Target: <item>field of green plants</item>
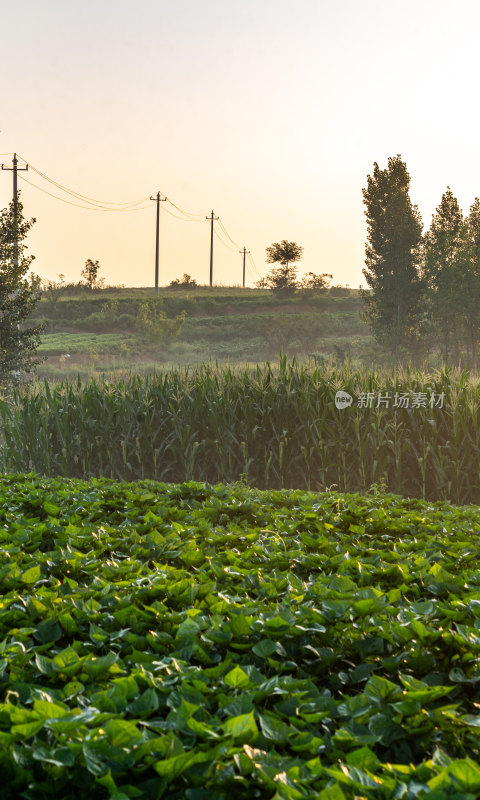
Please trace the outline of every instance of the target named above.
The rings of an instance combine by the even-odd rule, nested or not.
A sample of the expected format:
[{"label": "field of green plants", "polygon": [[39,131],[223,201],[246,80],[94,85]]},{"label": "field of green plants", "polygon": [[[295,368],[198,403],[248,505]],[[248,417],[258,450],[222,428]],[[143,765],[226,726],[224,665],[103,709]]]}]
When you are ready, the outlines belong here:
[{"label": "field of green plants", "polygon": [[[19,388],[1,402],[0,468],[7,472],[16,471],[84,478],[104,476],[124,480],[148,478],[172,482],[191,480],[228,483],[239,480],[261,489],[297,488],[321,491],[334,486],[340,490],[364,492],[373,484],[385,484],[388,489],[402,495],[463,503],[480,503],[480,387],[476,378],[454,370],[426,373],[409,370],[390,372],[300,364],[283,359],[277,368],[267,363],[249,370],[207,366],[189,370],[178,369],[143,377],[136,376],[114,382],[89,380]],[[354,401],[349,408],[336,409],[336,391],[349,392]],[[371,406],[359,406],[360,397],[371,396]],[[406,396],[410,404],[401,405]]]},{"label": "field of green plants", "polygon": [[120,334],[72,333],[62,332],[62,333],[43,334],[39,355],[52,354],[63,357],[67,354],[90,354],[93,350],[107,354],[121,354],[122,350],[139,344],[137,335]]},{"label": "field of green plants", "polygon": [[[302,290],[291,296],[279,296],[268,290],[221,287],[198,287],[186,290],[162,288],[157,299],[151,290],[113,288],[89,290],[84,287],[60,287],[44,293],[32,317],[33,322],[48,322],[38,353],[47,359],[38,367],[38,375],[52,380],[103,373],[114,374],[121,370],[149,372],[166,364],[198,364],[203,362],[254,363],[277,358],[280,352],[303,358],[312,353],[322,354],[324,358],[367,355],[372,339],[360,317],[361,301],[356,291],[340,287],[319,291]],[[185,320],[178,335],[168,342],[160,335],[146,338],[141,328],[141,308],[150,302],[170,319],[185,312]],[[62,359],[63,354],[70,354],[71,359]]]},{"label": "field of green plants", "polygon": [[195,483],[169,485],[145,481],[136,484],[52,479],[18,474],[0,478],[0,680],[1,684],[0,725],[1,796],[7,800],[85,799],[244,800],[336,800],[409,798],[475,800],[480,794],[480,719],[478,698],[480,637],[479,510],[371,494],[363,496],[334,493],[270,492]]}]

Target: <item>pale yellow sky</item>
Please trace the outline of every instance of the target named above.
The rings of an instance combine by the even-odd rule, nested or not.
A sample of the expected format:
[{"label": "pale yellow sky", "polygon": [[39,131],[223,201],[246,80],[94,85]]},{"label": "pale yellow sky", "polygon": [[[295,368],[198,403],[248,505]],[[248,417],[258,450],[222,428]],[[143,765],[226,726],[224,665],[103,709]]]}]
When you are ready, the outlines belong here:
[{"label": "pale yellow sky", "polygon": [[[206,217],[214,209],[238,248],[215,227],[227,246],[214,236],[214,282],[239,285],[242,277],[242,256],[236,251],[246,245],[261,276],[266,274],[265,247],[286,238],[305,247],[299,271],[333,272],[335,283],[357,286],[364,281],[362,274],[366,229],[361,191],[376,160],[384,167],[389,155],[402,154],[412,178],[411,196],[427,226],[448,184],[466,212],[480,190],[477,84],[480,7],[475,0],[401,0],[153,0],[82,0],[82,4],[57,0],[20,0],[2,7],[2,100],[0,153],[17,152],[40,172],[84,196],[118,203],[138,200],[160,191],[185,211],[200,215],[200,221],[180,221],[166,212],[178,212],[168,203],[161,203],[160,285],[188,272],[200,283],[208,283],[210,231]],[[34,271],[43,278],[77,280],[87,258],[101,261],[101,274],[109,284],[154,285],[155,203],[148,200],[140,211],[86,210],[49,197],[39,188],[77,203],[31,169],[18,175],[26,215],[38,218],[29,238],[30,251],[36,255]],[[0,206],[5,207],[11,198],[12,173],[0,174]],[[259,277],[249,263],[247,286]],[[2,155],[3,164],[11,165],[11,156]]]}]

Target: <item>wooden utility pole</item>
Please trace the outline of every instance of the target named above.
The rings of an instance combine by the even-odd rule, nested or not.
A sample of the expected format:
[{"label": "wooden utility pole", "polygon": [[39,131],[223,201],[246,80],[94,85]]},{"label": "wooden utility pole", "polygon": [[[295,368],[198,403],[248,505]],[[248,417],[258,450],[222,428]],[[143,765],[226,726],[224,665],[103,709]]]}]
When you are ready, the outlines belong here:
[{"label": "wooden utility pole", "polygon": [[14,152],[13,163],[13,167],[6,167],[2,162],[1,169],[4,170],[13,170],[13,193],[14,215],[14,227],[15,231],[14,252],[14,264],[16,268],[18,265],[18,246],[17,223],[17,210],[18,200],[17,177],[17,170],[24,171],[28,170],[28,164],[24,167],[18,167],[18,161],[15,153]]},{"label": "wooden utility pole", "polygon": [[158,295],[159,267],[159,234],[160,212],[160,202],[167,200],[167,197],[161,198],[161,193],[158,191],[156,197],[150,197],[150,200],[155,200],[157,204],[156,215],[156,242],[155,265],[155,295]]},{"label": "wooden utility pole", "polygon": [[210,288],[213,284],[213,224],[214,220],[218,220],[218,217],[215,217],[212,209],[211,215],[205,218],[211,220],[211,232],[210,255]]},{"label": "wooden utility pole", "polygon": [[239,251],[239,253],[243,253],[243,281],[242,285],[244,289],[245,287],[245,259],[247,252],[249,255],[250,251],[246,251],[245,245],[243,249],[244,250]]}]

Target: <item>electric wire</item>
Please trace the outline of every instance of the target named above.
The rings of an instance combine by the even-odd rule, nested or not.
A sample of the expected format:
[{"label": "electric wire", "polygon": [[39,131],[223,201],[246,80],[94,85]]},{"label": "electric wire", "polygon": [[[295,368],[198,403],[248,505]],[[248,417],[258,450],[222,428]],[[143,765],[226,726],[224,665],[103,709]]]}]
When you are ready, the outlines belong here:
[{"label": "electric wire", "polygon": [[217,237],[222,243],[222,244],[232,252],[237,254],[238,250],[236,248],[234,249],[228,242],[224,240],[223,235],[223,231],[220,233],[214,226],[214,232]]},{"label": "electric wire", "polygon": [[[141,205],[151,198],[145,197],[137,201],[121,202],[98,200],[70,189],[57,181],[51,178],[18,154],[19,158],[26,163],[28,163],[28,167],[40,177],[61,191],[80,202],[73,202],[46,190],[21,175],[17,176],[22,180],[36,189],[53,198],[70,205],[87,210],[116,211],[139,211],[151,208],[149,204]],[[170,200],[167,200],[169,204],[184,216],[179,216],[164,206],[164,212],[181,221],[198,222],[208,220],[205,216],[185,211]],[[214,228],[215,235],[224,246],[232,252],[243,252],[238,243],[233,240],[219,216],[217,220],[224,237],[237,249],[235,251],[221,236],[216,228]],[[252,256],[248,253],[251,264],[259,278],[261,277]],[[245,265],[252,278],[254,277],[247,265]],[[3,157],[14,153],[3,153]]]},{"label": "electric wire", "polygon": [[256,277],[251,270],[249,266],[248,262],[246,262],[245,267],[246,267],[246,271],[249,275],[253,282],[255,282],[256,278]]},{"label": "electric wire", "polygon": [[96,206],[137,206],[144,202],[150,198],[146,197],[136,201],[120,202],[98,200],[82,194],[67,187],[51,178],[37,168],[21,156],[20,157],[30,168],[45,180],[53,185],[57,188],[75,198]]},{"label": "electric wire", "polygon": [[230,245],[223,240],[216,229],[214,227],[214,233],[215,235],[224,246],[232,252],[236,252]]},{"label": "electric wire", "polygon": [[239,250],[241,249],[239,245],[231,238],[220,218],[218,218],[218,222],[224,233],[233,245]]},{"label": "electric wire", "polygon": [[149,199],[149,197],[145,197],[137,201],[132,202],[118,203],[103,201],[97,201],[89,198],[81,194],[67,188],[50,179],[45,175],[36,169],[32,168],[39,176],[50,183],[61,191],[74,198],[85,202],[94,207],[106,209],[112,206],[111,210],[127,210],[136,206],[140,205],[144,202]]},{"label": "electric wire", "polygon": [[249,259],[252,265],[252,266],[259,278],[263,278],[262,277],[256,266],[255,262],[251,253],[248,253]]},{"label": "electric wire", "polygon": [[205,215],[201,214],[194,214],[190,212],[187,212],[182,209],[176,205],[171,200],[167,198],[167,201],[178,211],[188,217],[193,217],[201,219]]},{"label": "electric wire", "polygon": [[82,205],[58,196],[38,186],[21,175],[17,175],[20,179],[40,191],[55,199],[67,204],[87,210],[104,211],[140,211],[151,207],[147,205],[142,207],[122,208],[113,208]]},{"label": "electric wire", "polygon": [[200,219],[192,219],[181,217],[174,213],[170,210],[165,207],[161,210],[163,214],[163,211],[173,217],[181,221],[192,222],[202,222],[204,218]]},{"label": "electric wire", "polygon": [[[92,204],[103,206],[105,205],[120,206],[133,206],[138,205],[150,198],[145,197],[140,200],[135,201],[121,202],[98,200],[82,194],[63,185],[48,176],[29,162],[26,162],[30,168],[34,171],[41,177],[66,193],[76,198]],[[22,160],[26,160],[22,156]]]}]

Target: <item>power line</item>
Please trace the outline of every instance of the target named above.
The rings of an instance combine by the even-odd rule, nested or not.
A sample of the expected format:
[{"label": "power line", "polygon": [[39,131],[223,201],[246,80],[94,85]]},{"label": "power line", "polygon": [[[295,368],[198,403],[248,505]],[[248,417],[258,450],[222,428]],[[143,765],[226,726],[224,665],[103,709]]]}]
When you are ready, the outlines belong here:
[{"label": "power line", "polygon": [[83,205],[67,200],[44,189],[43,189],[22,176],[19,176],[22,180],[45,194],[62,202],[70,205],[88,210],[103,211],[140,211],[150,207],[148,205],[138,208],[113,208]]},{"label": "power line", "polygon": [[228,249],[232,252],[237,252],[229,244],[222,239],[220,235],[216,229],[214,229],[214,233],[215,235],[219,240],[222,244],[222,245]]},{"label": "power line", "polygon": [[170,210],[169,210],[166,206],[163,211],[176,219],[177,219],[181,221],[192,222],[203,222],[203,215],[201,219],[186,219],[175,214]]},{"label": "power line", "polygon": [[237,250],[241,249],[240,248],[240,245],[233,240],[228,233],[228,232],[225,227],[221,220],[222,219],[218,219],[219,223],[224,233]]},{"label": "power line", "polygon": [[[87,210],[114,211],[141,211],[149,208],[149,204],[143,205],[148,199],[157,200],[157,214],[158,216],[160,191],[156,197],[145,197],[139,200],[130,202],[121,202],[98,200],[73,190],[51,178],[29,162],[28,166],[40,177],[64,193],[70,196],[74,200],[69,200],[45,189],[20,175],[21,179],[38,190],[51,197],[69,205]],[[183,216],[178,216],[165,206],[164,211],[180,221],[199,222],[205,219],[210,220],[211,226],[210,261],[210,286],[212,286],[213,278],[213,237],[214,233],[223,245],[232,252],[244,252],[243,279],[243,286],[245,283],[245,269],[247,268],[250,275],[252,274],[245,262],[245,256],[248,255],[252,266],[258,277],[262,277],[257,268],[250,251],[242,250],[238,244],[230,235],[224,224],[219,217],[215,217],[213,210],[207,218],[184,210],[168,199],[168,203]],[[212,223],[217,220],[221,231],[228,241],[224,240]],[[158,222],[157,224],[156,276],[158,273]],[[11,153],[0,154],[1,155],[11,155]],[[17,154],[13,154],[15,160]],[[167,201],[167,197],[161,199]],[[234,250],[228,242],[235,248]]]},{"label": "power line", "polygon": [[178,211],[186,216],[194,218],[203,219],[203,214],[194,214],[190,212],[187,212],[182,209],[176,205],[170,200],[168,202]]},{"label": "power line", "polygon": [[249,255],[249,259],[255,271],[259,278],[263,278],[262,277],[260,273],[257,268],[252,255],[251,256],[251,252]]},{"label": "power line", "polygon": [[246,265],[246,269],[253,283],[257,282],[256,281],[256,277],[251,271],[247,263]]},{"label": "power line", "polygon": [[34,170],[37,174],[57,188],[76,199],[82,200],[90,205],[105,208],[109,206],[118,206],[118,209],[114,208],[111,210],[126,210],[127,207],[133,207],[139,205],[149,198],[145,197],[137,201],[121,203],[108,203],[108,201],[96,201],[72,190],[66,188],[44,175],[34,168]]},{"label": "power line", "polygon": [[30,168],[36,172],[41,177],[62,191],[76,198],[95,205],[102,206],[110,205],[115,206],[133,206],[138,205],[147,200],[149,197],[145,197],[139,200],[135,201],[121,202],[107,201],[95,199],[72,190],[51,178],[30,163]]}]

